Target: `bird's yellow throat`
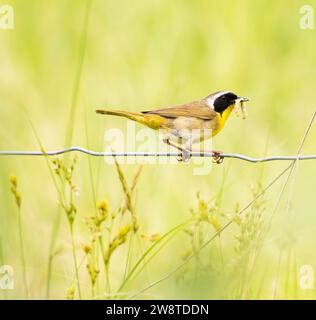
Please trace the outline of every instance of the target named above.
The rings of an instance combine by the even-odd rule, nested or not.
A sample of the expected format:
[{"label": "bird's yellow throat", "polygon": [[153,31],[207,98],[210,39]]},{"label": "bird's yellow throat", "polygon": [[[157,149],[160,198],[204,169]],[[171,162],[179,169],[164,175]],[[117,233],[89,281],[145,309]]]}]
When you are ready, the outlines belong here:
[{"label": "bird's yellow throat", "polygon": [[217,117],[218,127],[214,130],[213,131],[212,136],[214,136],[220,132],[224,126],[228,118],[233,110],[235,106],[236,105],[232,105],[225,109],[222,114],[219,114],[218,112]]}]

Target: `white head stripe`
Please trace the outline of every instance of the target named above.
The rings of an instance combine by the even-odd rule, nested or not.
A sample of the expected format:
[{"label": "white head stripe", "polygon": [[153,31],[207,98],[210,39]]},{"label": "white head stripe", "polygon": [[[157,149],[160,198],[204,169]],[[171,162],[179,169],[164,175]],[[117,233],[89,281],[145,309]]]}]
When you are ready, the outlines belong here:
[{"label": "white head stripe", "polygon": [[209,96],[206,100],[207,104],[210,108],[214,109],[214,101],[220,96],[227,93],[232,92],[230,91],[220,91],[216,93]]}]

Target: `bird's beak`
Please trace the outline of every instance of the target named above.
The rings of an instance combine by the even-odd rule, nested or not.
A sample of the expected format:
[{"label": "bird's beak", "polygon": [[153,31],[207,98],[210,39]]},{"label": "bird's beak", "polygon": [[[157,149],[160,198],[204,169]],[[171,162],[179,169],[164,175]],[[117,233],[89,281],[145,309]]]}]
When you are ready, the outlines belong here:
[{"label": "bird's beak", "polygon": [[242,102],[247,102],[250,100],[248,98],[244,97],[239,97],[236,99]]}]

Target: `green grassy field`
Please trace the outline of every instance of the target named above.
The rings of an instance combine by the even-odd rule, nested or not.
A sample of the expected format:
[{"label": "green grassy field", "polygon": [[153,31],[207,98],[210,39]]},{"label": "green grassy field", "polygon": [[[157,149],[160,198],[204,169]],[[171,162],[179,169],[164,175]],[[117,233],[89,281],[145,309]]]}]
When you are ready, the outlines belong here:
[{"label": "green grassy field", "polygon": [[[264,190],[291,162],[273,162],[254,164],[228,158],[220,165],[213,165],[209,175],[193,174],[194,164],[144,164],[139,172],[139,164],[108,164],[102,159],[80,154],[70,154],[57,157],[0,157],[0,265],[11,265],[14,270],[14,290],[0,290],[0,298],[107,299],[111,298],[196,299],[315,299],[316,288],[308,290],[301,285],[302,265],[316,267],[315,242],[316,205],[315,200],[316,161],[306,161],[293,164],[269,189]],[[250,98],[247,120],[232,115],[225,128],[212,142],[215,149],[257,157],[268,155],[295,155],[315,109],[316,65],[315,30],[300,29],[300,8],[305,1],[200,0],[196,1],[137,0],[133,1],[69,0],[31,1],[7,0],[14,9],[15,30],[0,30],[0,60],[1,150],[52,150],[70,146],[80,146],[93,150],[104,151],[104,131],[116,127],[126,132],[126,121],[118,118],[97,116],[94,111],[98,107],[118,107],[136,111],[200,99],[214,91],[228,89]],[[302,146],[302,154],[316,154],[315,123]],[[316,1],[308,2],[316,9]],[[250,208],[240,213],[248,204]]]}]

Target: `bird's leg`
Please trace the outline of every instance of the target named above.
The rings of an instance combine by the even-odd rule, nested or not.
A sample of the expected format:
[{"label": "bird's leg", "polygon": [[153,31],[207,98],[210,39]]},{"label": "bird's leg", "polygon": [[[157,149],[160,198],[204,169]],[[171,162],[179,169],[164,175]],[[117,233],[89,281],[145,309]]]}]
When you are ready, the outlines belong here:
[{"label": "bird's leg", "polygon": [[182,161],[187,162],[191,158],[192,142],[192,138],[190,138],[186,141],[185,146],[185,148],[182,154]]},{"label": "bird's leg", "polygon": [[[210,151],[206,151],[212,153],[212,159],[213,163],[220,164],[223,162],[224,159],[225,158],[220,155],[223,154],[223,151],[217,150],[212,150]],[[200,149],[195,149],[189,148],[190,152],[199,153],[202,157],[204,153],[204,151]]]},{"label": "bird's leg", "polygon": [[[191,153],[194,152],[199,153],[203,156],[204,151],[199,149],[193,149],[192,146],[192,141],[190,138],[186,143],[185,148],[184,148],[173,142],[168,138],[164,138],[163,142],[181,151],[181,157],[177,158],[178,160],[179,161],[188,162],[191,157]],[[211,150],[210,153],[212,153],[212,159],[213,163],[220,164],[222,163],[224,159],[221,155],[222,153],[223,155],[223,151],[217,150]]]},{"label": "bird's leg", "polygon": [[184,148],[175,143],[171,142],[169,138],[165,138],[164,140],[163,138],[163,142],[181,151],[181,157],[178,157],[177,160],[180,161],[184,162],[188,162],[191,157],[191,151],[186,148]]}]

